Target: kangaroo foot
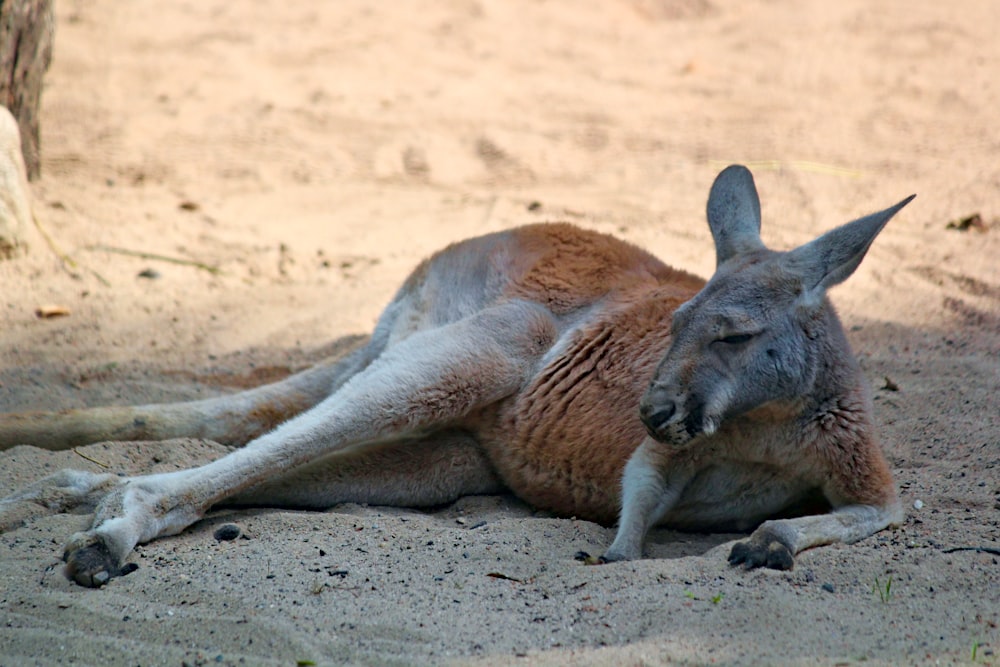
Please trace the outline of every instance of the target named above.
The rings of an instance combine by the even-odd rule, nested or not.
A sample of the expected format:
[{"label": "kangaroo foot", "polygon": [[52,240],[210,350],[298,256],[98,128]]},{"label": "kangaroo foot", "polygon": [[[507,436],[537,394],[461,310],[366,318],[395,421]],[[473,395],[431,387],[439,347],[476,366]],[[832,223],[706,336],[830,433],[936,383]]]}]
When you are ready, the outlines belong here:
[{"label": "kangaroo foot", "polygon": [[115,577],[127,575],[139,568],[135,563],[120,564],[112,552],[105,538],[100,535],[91,533],[81,533],[74,537],[67,546],[62,559],[66,562],[65,575],[71,580],[84,587],[99,588]]}]

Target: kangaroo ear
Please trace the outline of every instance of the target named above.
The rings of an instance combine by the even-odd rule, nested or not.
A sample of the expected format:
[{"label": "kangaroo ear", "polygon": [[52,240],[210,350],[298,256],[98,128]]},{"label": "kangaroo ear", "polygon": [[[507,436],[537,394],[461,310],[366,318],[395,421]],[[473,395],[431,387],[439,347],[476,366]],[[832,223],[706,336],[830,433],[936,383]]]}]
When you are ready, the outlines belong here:
[{"label": "kangaroo ear", "polygon": [[723,170],[716,178],[711,188],[707,205],[707,219],[715,243],[717,256],[717,266],[738,254],[764,247],[760,237],[761,216],[759,199],[751,172],[746,167],[739,165],[732,165]]},{"label": "kangaroo ear", "polygon": [[784,267],[801,276],[805,294],[820,298],[827,289],[844,281],[857,269],[872,243],[890,219],[917,195],[911,195],[892,207],[859,219],[834,229],[811,242],[785,254],[782,260]]}]

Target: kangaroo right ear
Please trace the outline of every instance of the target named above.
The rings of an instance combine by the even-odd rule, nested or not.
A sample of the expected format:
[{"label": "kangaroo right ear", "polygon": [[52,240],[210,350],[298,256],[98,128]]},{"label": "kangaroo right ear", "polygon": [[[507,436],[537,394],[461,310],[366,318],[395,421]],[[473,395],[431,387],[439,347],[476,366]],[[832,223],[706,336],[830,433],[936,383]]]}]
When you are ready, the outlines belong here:
[{"label": "kangaroo right ear", "polygon": [[761,215],[759,198],[751,172],[746,167],[739,165],[732,165],[723,170],[716,178],[711,188],[707,205],[707,219],[716,246],[717,266],[738,254],[764,247],[760,237]]},{"label": "kangaroo right ear", "polygon": [[782,261],[785,267],[801,277],[805,294],[817,300],[829,288],[847,279],[858,267],[875,238],[894,215],[916,196],[912,195],[889,208],[864,217],[830,231],[809,243],[786,253]]}]

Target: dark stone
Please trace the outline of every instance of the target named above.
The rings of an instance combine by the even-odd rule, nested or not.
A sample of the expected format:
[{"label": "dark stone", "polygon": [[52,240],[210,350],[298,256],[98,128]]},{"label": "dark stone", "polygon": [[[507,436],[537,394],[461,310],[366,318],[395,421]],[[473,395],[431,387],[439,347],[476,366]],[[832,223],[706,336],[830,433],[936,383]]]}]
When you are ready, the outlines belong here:
[{"label": "dark stone", "polygon": [[218,541],[228,541],[233,540],[239,537],[241,533],[240,527],[235,524],[227,523],[219,527],[214,533],[214,538]]}]

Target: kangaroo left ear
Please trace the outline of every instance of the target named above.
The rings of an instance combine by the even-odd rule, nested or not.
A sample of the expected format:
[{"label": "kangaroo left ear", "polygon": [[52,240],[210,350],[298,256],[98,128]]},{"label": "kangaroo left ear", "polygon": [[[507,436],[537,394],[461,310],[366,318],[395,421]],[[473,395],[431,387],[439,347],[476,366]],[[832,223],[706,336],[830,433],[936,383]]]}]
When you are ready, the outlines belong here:
[{"label": "kangaroo left ear", "polygon": [[707,204],[707,220],[715,243],[717,255],[717,267],[735,255],[764,247],[760,238],[761,214],[759,199],[752,174],[747,168],[740,165],[730,165],[719,174],[712,185]]},{"label": "kangaroo left ear", "polygon": [[872,243],[890,219],[917,195],[912,195],[892,207],[859,219],[832,230],[809,243],[786,253],[781,261],[784,268],[801,276],[804,293],[810,301],[820,299],[829,288],[844,281],[857,269]]}]

